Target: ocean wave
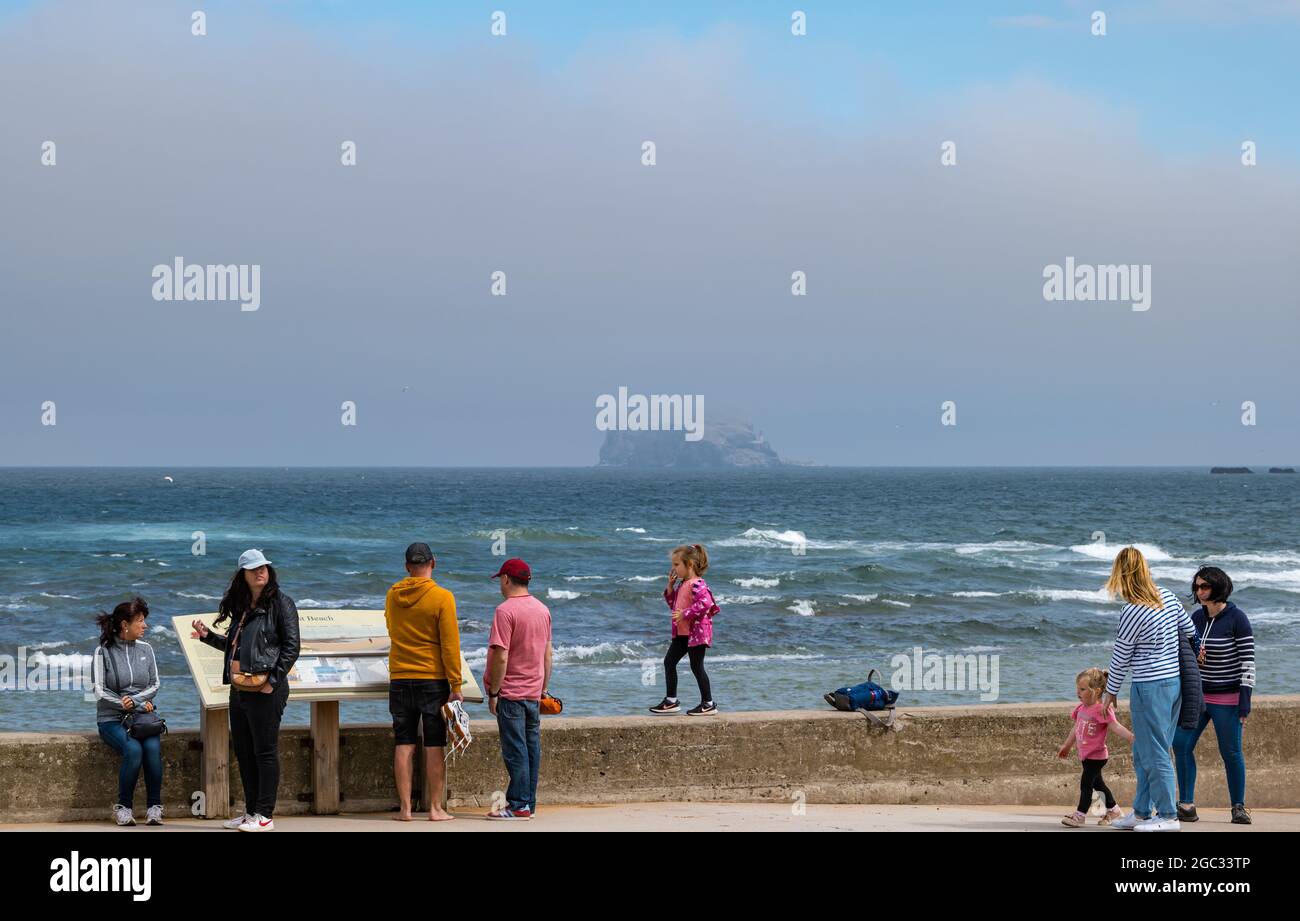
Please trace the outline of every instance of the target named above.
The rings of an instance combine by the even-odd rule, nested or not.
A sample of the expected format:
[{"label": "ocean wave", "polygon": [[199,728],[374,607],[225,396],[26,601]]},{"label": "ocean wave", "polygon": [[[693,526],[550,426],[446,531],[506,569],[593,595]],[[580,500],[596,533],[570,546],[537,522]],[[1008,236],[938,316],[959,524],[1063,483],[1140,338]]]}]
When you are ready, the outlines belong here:
[{"label": "ocean wave", "polygon": [[182,591],[178,591],[176,594],[181,597],[183,597],[198,600],[207,600],[220,601],[222,596],[217,596],[200,593],[191,593]]},{"label": "ocean wave", "polygon": [[46,592],[40,592],[39,594],[44,597],[51,598],[62,599],[81,600],[78,596],[67,594],[50,593]]},{"label": "ocean wave", "polygon": [[1247,612],[1247,617],[1253,623],[1265,623],[1288,624],[1300,623],[1300,612],[1273,612],[1251,613]]},{"label": "ocean wave", "polygon": [[571,600],[581,597],[583,593],[567,590],[548,588],[546,598],[553,600]]},{"label": "ocean wave", "polygon": [[882,599],[882,603],[888,604],[909,609],[912,605],[910,603],[899,601],[892,599]]},{"label": "ocean wave", "polygon": [[662,581],[666,583],[666,576],[631,576],[621,581],[640,582],[657,582]]},{"label": "ocean wave", "polygon": [[1115,600],[1103,589],[1092,590],[1072,589],[1034,589],[1026,593],[1035,597],[1055,601],[1085,601],[1102,604],[1116,604]]},{"label": "ocean wave", "polygon": [[757,577],[730,580],[735,584],[743,588],[772,588],[777,587],[780,583],[780,578],[774,578],[772,579]]},{"label": "ocean wave", "polygon": [[991,543],[974,543],[958,544],[953,547],[954,552],[961,555],[969,555],[990,552],[1024,553],[1028,552],[1058,550],[1059,546],[1028,541],[996,541]]},{"label": "ocean wave", "polygon": [[794,530],[783,530],[750,528],[738,536],[717,541],[715,545],[721,547],[746,547],[772,549],[850,549],[860,546],[861,542],[853,540],[821,540],[809,538],[804,534]]},{"label": "ocean wave", "polygon": [[841,596],[855,602],[864,603],[873,601],[879,597],[878,593],[862,594],[849,593]]},{"label": "ocean wave", "polygon": [[951,593],[953,597],[978,598],[989,597],[999,597],[1012,593],[1006,592],[978,591],[958,591]]},{"label": "ocean wave", "polygon": [[1282,565],[1300,563],[1300,554],[1293,551],[1259,551],[1242,553],[1212,554],[1206,558],[1212,566],[1213,561],[1226,562],[1243,562]]},{"label": "ocean wave", "polygon": [[378,596],[362,596],[360,597],[331,600],[320,600],[309,598],[304,598],[296,601],[296,607],[314,609],[340,609],[351,608],[370,609],[383,608],[385,598]]},{"label": "ocean wave", "polygon": [[[1235,571],[1228,573],[1236,587],[1255,586],[1289,592],[1300,592],[1300,569],[1271,571]],[[1195,573],[1196,568],[1152,567],[1152,573],[1155,578],[1181,584],[1172,589],[1186,603],[1190,583]]]},{"label": "ocean wave", "polygon": [[628,532],[640,534],[646,534],[646,529],[638,527],[620,527],[615,529],[616,532]]},{"label": "ocean wave", "polygon": [[1113,562],[1121,550],[1128,546],[1135,546],[1149,562],[1160,562],[1173,561],[1173,557],[1156,545],[1140,543],[1132,544],[1108,544],[1097,542],[1091,542],[1072,546],[1068,549],[1074,552],[1093,559],[1104,560]]},{"label": "ocean wave", "polygon": [[778,601],[780,600],[779,596],[773,595],[727,595],[721,594],[716,596],[716,600],[719,605],[733,604],[740,605],[744,605]]},{"label": "ocean wave", "polygon": [[812,601],[808,600],[796,600],[793,605],[787,607],[787,609],[801,616],[815,616],[815,612]]},{"label": "ocean wave", "polygon": [[607,577],[596,575],[584,575],[582,576],[566,576],[565,581],[598,581]]}]

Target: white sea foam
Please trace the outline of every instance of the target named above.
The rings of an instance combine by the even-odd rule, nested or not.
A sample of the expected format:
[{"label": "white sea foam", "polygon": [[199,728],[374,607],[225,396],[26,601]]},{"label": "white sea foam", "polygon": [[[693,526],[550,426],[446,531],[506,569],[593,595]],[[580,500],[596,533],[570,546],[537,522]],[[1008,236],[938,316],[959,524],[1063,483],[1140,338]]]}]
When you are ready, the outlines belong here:
[{"label": "white sea foam", "polygon": [[776,578],[770,579],[758,577],[734,579],[731,581],[737,585],[744,588],[772,588],[777,587],[780,583],[780,579]]},{"label": "white sea foam", "polygon": [[883,603],[901,607],[906,608],[910,608],[912,605],[909,603],[899,601],[891,599],[883,599]]},{"label": "white sea foam", "polygon": [[41,592],[40,595],[49,598],[80,600],[77,596],[69,594],[64,594]]},{"label": "white sea foam", "polygon": [[646,529],[638,527],[621,527],[614,529],[618,532],[630,532],[640,534],[646,534]]},{"label": "white sea foam", "polygon": [[787,609],[801,616],[814,616],[815,612],[812,600],[796,600],[793,605],[787,607]]},{"label": "white sea foam", "polygon": [[1095,590],[1067,589],[1058,590],[1054,589],[1035,589],[1028,592],[1033,596],[1055,601],[1084,601],[1102,604],[1116,604],[1115,600],[1102,589]]},{"label": "white sea foam", "polygon": [[1054,545],[1044,544],[1027,541],[996,541],[989,543],[974,543],[958,544],[953,548],[956,553],[963,555],[968,555],[989,552],[1023,553],[1044,550],[1055,550],[1060,548]]},{"label": "white sea foam", "polygon": [[181,597],[189,598],[199,600],[211,600],[220,601],[222,597],[200,593],[191,593],[182,591],[176,593]]},{"label": "white sea foam", "polygon": [[569,576],[565,577],[565,581],[597,581],[605,578],[604,576],[596,575],[585,575],[581,576]]},{"label": "white sea foam", "polygon": [[382,608],[384,599],[377,596],[363,596],[359,597],[331,600],[327,599],[321,600],[306,598],[296,601],[296,605],[301,608],[328,609],[361,608],[365,609]]},{"label": "white sea foam", "polygon": [[778,595],[731,595],[719,594],[715,599],[719,605],[733,604],[738,605],[745,605],[776,601],[780,600]]},{"label": "white sea foam", "polygon": [[848,549],[860,546],[860,542],[852,540],[821,540],[809,538],[795,530],[783,530],[750,528],[738,536],[717,541],[715,545],[722,547],[745,547],[779,549],[792,549],[798,547],[806,549]]},{"label": "white sea foam", "polygon": [[858,594],[851,593],[840,596],[849,599],[852,601],[863,603],[874,601],[878,597],[878,593],[864,594]]},{"label": "white sea foam", "polygon": [[571,600],[581,597],[582,593],[574,591],[550,588],[547,588],[547,598],[554,600]]},{"label": "white sea foam", "polygon": [[1092,542],[1071,546],[1070,550],[1093,559],[1112,561],[1116,558],[1119,552],[1127,546],[1135,546],[1149,562],[1161,562],[1174,560],[1168,553],[1156,545],[1140,543],[1132,544],[1108,544],[1097,542]]},{"label": "white sea foam", "polygon": [[641,582],[653,582],[664,581],[666,584],[666,576],[631,576],[624,581]]},{"label": "white sea foam", "polygon": [[1000,597],[1007,593],[984,591],[956,591],[951,594],[955,597],[979,598],[988,597]]}]

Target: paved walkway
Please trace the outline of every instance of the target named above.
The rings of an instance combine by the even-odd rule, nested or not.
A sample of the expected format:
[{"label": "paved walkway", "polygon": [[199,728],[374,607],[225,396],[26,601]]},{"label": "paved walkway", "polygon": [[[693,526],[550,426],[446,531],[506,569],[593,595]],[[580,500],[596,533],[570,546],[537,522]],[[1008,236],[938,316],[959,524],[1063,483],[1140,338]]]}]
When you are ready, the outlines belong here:
[{"label": "paved walkway", "polygon": [[[419,820],[404,824],[393,820],[392,813],[327,816],[287,816],[276,818],[276,831],[382,831],[431,834],[488,831],[501,833],[548,831],[672,831],[695,830],[752,831],[1038,831],[1066,834],[1122,833],[1115,830],[1090,824],[1083,829],[1069,829],[1059,824],[1062,808],[1023,806],[806,805],[803,815],[794,815],[789,805],[706,803],[635,803],[610,805],[544,807],[537,817],[529,821],[507,822],[487,821],[482,814],[487,810],[453,810],[455,821],[439,823]],[[1253,826],[1231,826],[1227,809],[1202,809],[1199,823],[1183,823],[1183,832],[1247,834],[1253,831],[1300,831],[1300,810],[1252,810]],[[61,823],[0,825],[0,831],[119,831],[106,820],[101,823]],[[216,822],[174,818],[161,828],[140,826],[121,831],[144,834],[178,831],[201,833],[223,831]]]}]

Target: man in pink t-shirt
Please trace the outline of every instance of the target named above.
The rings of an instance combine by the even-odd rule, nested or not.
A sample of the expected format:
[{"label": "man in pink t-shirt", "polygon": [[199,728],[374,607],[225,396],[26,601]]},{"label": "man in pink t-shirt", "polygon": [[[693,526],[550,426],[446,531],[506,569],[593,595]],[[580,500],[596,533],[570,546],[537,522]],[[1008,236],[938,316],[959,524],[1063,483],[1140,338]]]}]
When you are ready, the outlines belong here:
[{"label": "man in pink t-shirt", "polygon": [[532,571],[522,559],[506,560],[496,574],[504,600],[496,609],[489,637],[489,648],[484,680],[490,712],[497,717],[503,759],[510,777],[505,806],[488,814],[489,819],[529,819],[536,810],[536,793],[540,764],[540,724],[539,701],[548,688],[552,666],[551,619],[549,609],[527,591]]}]

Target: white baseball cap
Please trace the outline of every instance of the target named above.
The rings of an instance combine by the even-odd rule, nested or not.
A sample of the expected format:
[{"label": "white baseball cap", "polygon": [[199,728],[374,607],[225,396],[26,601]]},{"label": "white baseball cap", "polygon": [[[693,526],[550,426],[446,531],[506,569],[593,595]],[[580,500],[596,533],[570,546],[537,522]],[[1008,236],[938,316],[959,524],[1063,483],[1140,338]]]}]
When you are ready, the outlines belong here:
[{"label": "white baseball cap", "polygon": [[261,550],[255,549],[250,549],[241,554],[238,561],[240,568],[245,570],[254,569],[264,565],[271,565],[270,561],[264,556]]}]

